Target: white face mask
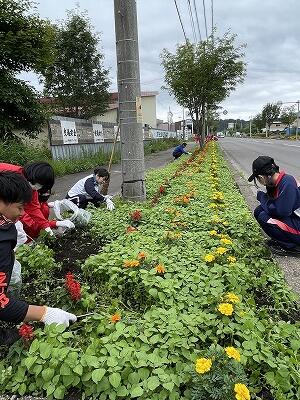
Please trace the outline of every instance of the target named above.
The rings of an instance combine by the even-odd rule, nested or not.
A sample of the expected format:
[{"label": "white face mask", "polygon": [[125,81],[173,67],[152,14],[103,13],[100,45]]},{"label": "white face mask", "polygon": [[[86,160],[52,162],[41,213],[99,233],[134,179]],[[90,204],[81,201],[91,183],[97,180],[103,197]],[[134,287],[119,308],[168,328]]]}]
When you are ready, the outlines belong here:
[{"label": "white face mask", "polygon": [[29,182],[32,189],[34,190],[38,190],[42,188],[43,186],[37,183],[35,184],[34,185]]}]

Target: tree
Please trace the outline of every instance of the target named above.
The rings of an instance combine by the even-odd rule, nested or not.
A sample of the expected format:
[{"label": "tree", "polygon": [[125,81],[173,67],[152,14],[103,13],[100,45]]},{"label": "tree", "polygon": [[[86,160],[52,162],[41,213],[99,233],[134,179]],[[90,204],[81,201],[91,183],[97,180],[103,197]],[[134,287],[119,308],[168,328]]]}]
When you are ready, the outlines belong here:
[{"label": "tree", "polygon": [[290,133],[290,127],[297,118],[297,114],[295,110],[295,106],[291,106],[283,108],[280,117],[280,119],[282,123],[288,125],[289,131],[289,135]]},{"label": "tree", "polygon": [[38,103],[38,94],[31,86],[15,76],[22,71],[27,71],[31,70],[40,73],[52,59],[52,53],[53,28],[48,21],[44,21],[37,16],[30,0],[0,0],[0,89],[1,93],[0,104],[0,139],[10,138],[14,136],[13,131],[18,128],[23,133],[30,136],[34,136],[40,131],[42,126],[45,121],[46,115],[44,108]]},{"label": "tree", "polygon": [[54,63],[47,68],[44,73],[45,81],[45,95],[54,97],[55,109],[56,113],[73,117],[88,118],[101,114],[107,109],[109,95],[107,90],[109,85],[108,75],[108,71],[103,68],[102,62],[104,57],[97,49],[99,42],[98,34],[93,33],[89,20],[86,15],[73,13],[57,31],[55,46],[56,59]]},{"label": "tree", "polygon": [[255,115],[252,121],[253,125],[253,128],[256,129],[257,133],[258,133],[265,127],[264,122],[263,122],[261,113],[257,113],[259,114]]},{"label": "tree", "polygon": [[168,50],[164,49],[161,55],[163,65],[165,72],[165,81],[170,92],[181,106],[188,108],[193,119],[195,130],[201,138],[200,145],[204,146],[205,132],[204,125],[206,110],[215,106],[227,97],[235,88],[238,83],[243,81],[245,74],[245,64],[242,60],[243,55],[242,50],[245,45],[235,47],[234,43],[236,36],[227,33],[221,38],[211,37],[204,41],[194,44],[187,42],[186,44],[178,46],[175,54],[170,53]]},{"label": "tree", "polygon": [[281,111],[281,106],[277,104],[273,103],[268,103],[263,107],[261,115],[263,124],[266,128],[266,138],[268,135],[269,130],[270,132],[270,127],[273,122],[277,119],[278,119]]}]

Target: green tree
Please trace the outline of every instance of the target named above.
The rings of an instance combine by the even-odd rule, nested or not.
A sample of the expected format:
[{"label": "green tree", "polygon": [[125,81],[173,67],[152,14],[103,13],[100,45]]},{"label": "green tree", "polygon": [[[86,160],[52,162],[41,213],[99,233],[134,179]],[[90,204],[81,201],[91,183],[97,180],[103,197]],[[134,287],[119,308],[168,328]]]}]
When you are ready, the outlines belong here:
[{"label": "green tree", "polygon": [[77,14],[72,12],[63,25],[57,31],[55,47],[56,59],[54,63],[47,68],[44,74],[45,80],[45,95],[54,97],[55,109],[56,113],[73,117],[88,118],[101,114],[107,109],[109,95],[107,90],[109,86],[108,71],[103,66],[103,60],[104,56],[98,51],[97,47],[99,44],[99,35],[93,32],[88,17],[83,14]]},{"label": "green tree", "polygon": [[290,127],[297,118],[297,115],[294,104],[293,106],[286,107],[282,109],[280,117],[281,122],[289,127],[289,134],[290,132]]},{"label": "green tree", "polygon": [[165,80],[167,88],[181,106],[188,108],[193,119],[195,130],[201,138],[200,145],[204,145],[205,133],[204,124],[206,111],[214,107],[228,96],[232,90],[234,90],[237,84],[243,81],[246,69],[245,64],[242,60],[244,45],[235,47],[234,43],[236,36],[226,33],[223,38],[211,37],[208,40],[193,44],[189,42],[183,45],[178,46],[174,55],[165,48],[161,55],[163,65],[165,72]]},{"label": "green tree", "polygon": [[23,133],[30,136],[35,136],[40,130],[45,120],[46,114],[44,109],[38,101],[38,93],[29,85],[15,76],[22,71],[33,71],[38,73],[42,72],[52,59],[52,53],[53,28],[49,22],[41,19],[36,14],[34,8],[29,0],[0,0],[0,89],[1,93],[0,104],[0,139],[12,137],[14,129],[19,129]]},{"label": "green tree", "polygon": [[270,127],[273,122],[277,119],[278,119],[281,111],[281,107],[279,104],[273,103],[267,103],[263,108],[261,114],[263,123],[266,128],[266,138],[268,135],[269,130],[270,132]]},{"label": "green tree", "polygon": [[256,132],[259,133],[264,127],[265,126],[263,121],[261,113],[257,113],[259,114],[255,115],[252,121],[253,126],[253,130],[256,129]]}]

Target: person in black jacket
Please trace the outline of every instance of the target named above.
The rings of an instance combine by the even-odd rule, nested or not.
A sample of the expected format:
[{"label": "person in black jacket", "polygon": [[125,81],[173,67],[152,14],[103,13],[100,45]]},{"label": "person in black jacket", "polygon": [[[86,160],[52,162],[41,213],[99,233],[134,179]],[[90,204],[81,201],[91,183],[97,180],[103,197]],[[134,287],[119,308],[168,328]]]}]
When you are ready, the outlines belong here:
[{"label": "person in black jacket", "polygon": [[[32,190],[27,180],[20,173],[4,171],[6,172],[0,172],[0,321],[16,323],[17,324],[23,321],[42,321],[47,325],[53,323],[60,323],[68,325],[70,321],[75,322],[76,316],[60,309],[43,306],[30,305],[25,302],[13,298],[8,295],[7,290],[10,282],[14,261],[14,249],[17,243],[17,232],[15,223],[23,213],[25,204],[31,201],[32,194]],[[0,345],[4,344],[9,345],[18,339],[17,329],[6,329],[2,327],[0,330]]]}]

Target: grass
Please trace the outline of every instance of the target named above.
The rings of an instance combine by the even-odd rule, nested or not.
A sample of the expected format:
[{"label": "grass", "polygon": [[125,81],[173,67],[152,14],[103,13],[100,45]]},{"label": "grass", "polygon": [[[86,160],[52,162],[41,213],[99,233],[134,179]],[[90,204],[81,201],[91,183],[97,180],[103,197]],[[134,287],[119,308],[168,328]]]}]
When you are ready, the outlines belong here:
[{"label": "grass", "polygon": [[[40,161],[47,161],[53,166],[56,176],[61,176],[82,171],[93,168],[96,165],[107,165],[110,158],[110,154],[106,154],[102,152],[98,152],[95,154],[85,154],[83,157],[63,160],[52,160],[51,151],[45,146],[33,146],[16,139],[16,140],[5,141],[0,143],[0,162],[5,162],[20,165],[24,165],[29,162]],[[158,140],[150,140],[145,146],[145,155],[169,149],[179,144],[179,141],[175,139],[162,139]],[[113,159],[113,163],[116,163],[120,161],[120,152],[115,152]]]}]

